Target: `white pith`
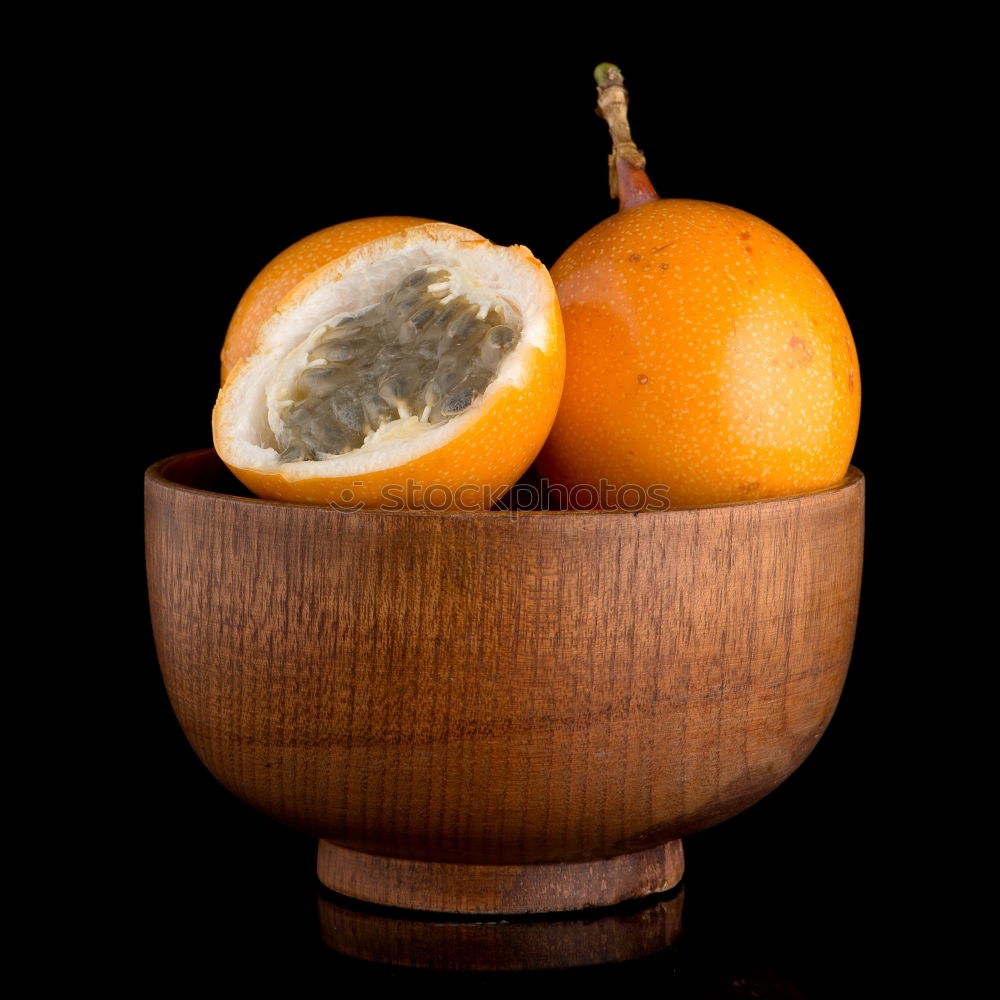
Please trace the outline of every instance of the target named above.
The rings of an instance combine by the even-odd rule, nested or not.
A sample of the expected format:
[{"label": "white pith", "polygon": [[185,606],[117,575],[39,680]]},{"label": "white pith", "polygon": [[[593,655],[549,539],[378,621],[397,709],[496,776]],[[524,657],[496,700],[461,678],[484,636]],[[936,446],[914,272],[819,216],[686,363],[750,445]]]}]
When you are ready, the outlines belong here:
[{"label": "white pith", "polygon": [[[367,244],[310,275],[286,298],[260,332],[253,355],[236,365],[220,395],[214,417],[216,447],[224,461],[237,468],[279,474],[290,481],[364,474],[401,465],[448,443],[478,420],[505,386],[524,387],[532,371],[531,355],[536,349],[548,354],[556,347],[550,319],[553,295],[549,274],[523,247],[497,247],[470,231],[437,223],[419,227]],[[420,414],[388,422],[368,437],[361,448],[343,455],[308,461],[278,463],[278,435],[293,382],[308,363],[307,355],[325,327],[341,317],[367,309],[419,267],[444,267],[449,273],[449,296],[460,295],[480,306],[481,316],[492,306],[520,333],[519,342],[503,361],[492,383],[467,411],[435,426],[420,420]]]}]

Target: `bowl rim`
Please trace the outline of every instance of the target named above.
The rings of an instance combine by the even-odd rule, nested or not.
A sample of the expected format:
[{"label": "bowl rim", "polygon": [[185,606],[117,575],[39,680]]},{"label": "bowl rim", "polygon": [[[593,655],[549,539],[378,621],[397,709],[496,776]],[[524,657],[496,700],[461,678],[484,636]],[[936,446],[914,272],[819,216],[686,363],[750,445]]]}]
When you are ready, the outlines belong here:
[{"label": "bowl rim", "polygon": [[697,515],[702,512],[723,508],[778,507],[849,490],[864,482],[864,474],[852,463],[843,479],[820,489],[774,498],[730,502],[694,507],[670,507],[665,510],[642,511],[612,510],[502,510],[474,511],[361,509],[349,511],[339,510],[335,507],[293,503],[212,491],[182,484],[168,477],[170,466],[188,460],[205,459],[211,456],[224,467],[213,447],[178,453],[156,461],[145,470],[145,483],[170,492],[193,495],[245,505],[316,512],[316,516],[347,514],[366,516],[378,515],[409,518],[441,517],[451,519],[514,517],[546,518],[556,515],[563,519],[574,517],[591,518],[604,516],[646,518],[660,516]]}]

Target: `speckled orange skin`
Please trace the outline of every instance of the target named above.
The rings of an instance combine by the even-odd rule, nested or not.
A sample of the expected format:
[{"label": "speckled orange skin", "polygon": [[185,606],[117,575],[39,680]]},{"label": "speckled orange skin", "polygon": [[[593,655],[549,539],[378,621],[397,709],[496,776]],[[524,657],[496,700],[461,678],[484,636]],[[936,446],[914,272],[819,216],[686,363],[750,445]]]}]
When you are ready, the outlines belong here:
[{"label": "speckled orange skin", "polygon": [[860,380],[856,350],[844,312],[823,275],[796,245],[767,223],[743,211],[710,202],[664,198],[620,212],[592,229],[565,252],[552,270],[563,314],[567,347],[567,371],[563,398],[552,432],[537,462],[544,476],[568,486],[605,480],[614,485],[668,486],[671,506],[685,507],[778,497],[824,488],[844,478],[853,452],[860,414]]},{"label": "speckled orange skin", "polygon": [[251,353],[256,334],[284,296],[306,276],[332,260],[362,244],[431,221],[415,217],[385,216],[352,220],[328,227],[299,240],[280,253],[264,267],[244,293],[231,320],[222,351],[221,382],[225,380],[237,361]]}]

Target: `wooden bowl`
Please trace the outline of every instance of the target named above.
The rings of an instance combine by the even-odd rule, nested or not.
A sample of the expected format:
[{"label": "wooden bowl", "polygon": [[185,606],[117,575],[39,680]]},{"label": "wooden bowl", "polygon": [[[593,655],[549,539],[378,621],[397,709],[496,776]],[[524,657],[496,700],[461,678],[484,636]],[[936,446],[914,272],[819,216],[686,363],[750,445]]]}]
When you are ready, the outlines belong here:
[{"label": "wooden bowl", "polygon": [[811,752],[835,710],[849,663],[858,605],[863,539],[863,477],[855,468],[833,489],[786,499],[652,513],[348,513],[233,496],[238,487],[210,449],[162,460],[146,474],[147,566],[156,643],[167,690],[186,736],[207,767],[232,792],[265,814],[320,838],[319,879],[336,892],[381,904],[467,913],[544,912],[605,905],[674,886],[683,874],[680,838],[733,816],[776,788]]}]

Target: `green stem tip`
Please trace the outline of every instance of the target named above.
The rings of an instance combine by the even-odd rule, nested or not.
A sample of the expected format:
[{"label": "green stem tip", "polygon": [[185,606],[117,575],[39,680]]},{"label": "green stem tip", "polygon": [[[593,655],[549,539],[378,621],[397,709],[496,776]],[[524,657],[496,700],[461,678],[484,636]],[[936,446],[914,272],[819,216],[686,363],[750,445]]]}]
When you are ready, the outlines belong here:
[{"label": "green stem tip", "polygon": [[594,71],[594,77],[597,84],[602,87],[608,82],[608,77],[612,72],[617,73],[620,77],[621,71],[617,66],[608,62],[603,62],[596,67]]}]

